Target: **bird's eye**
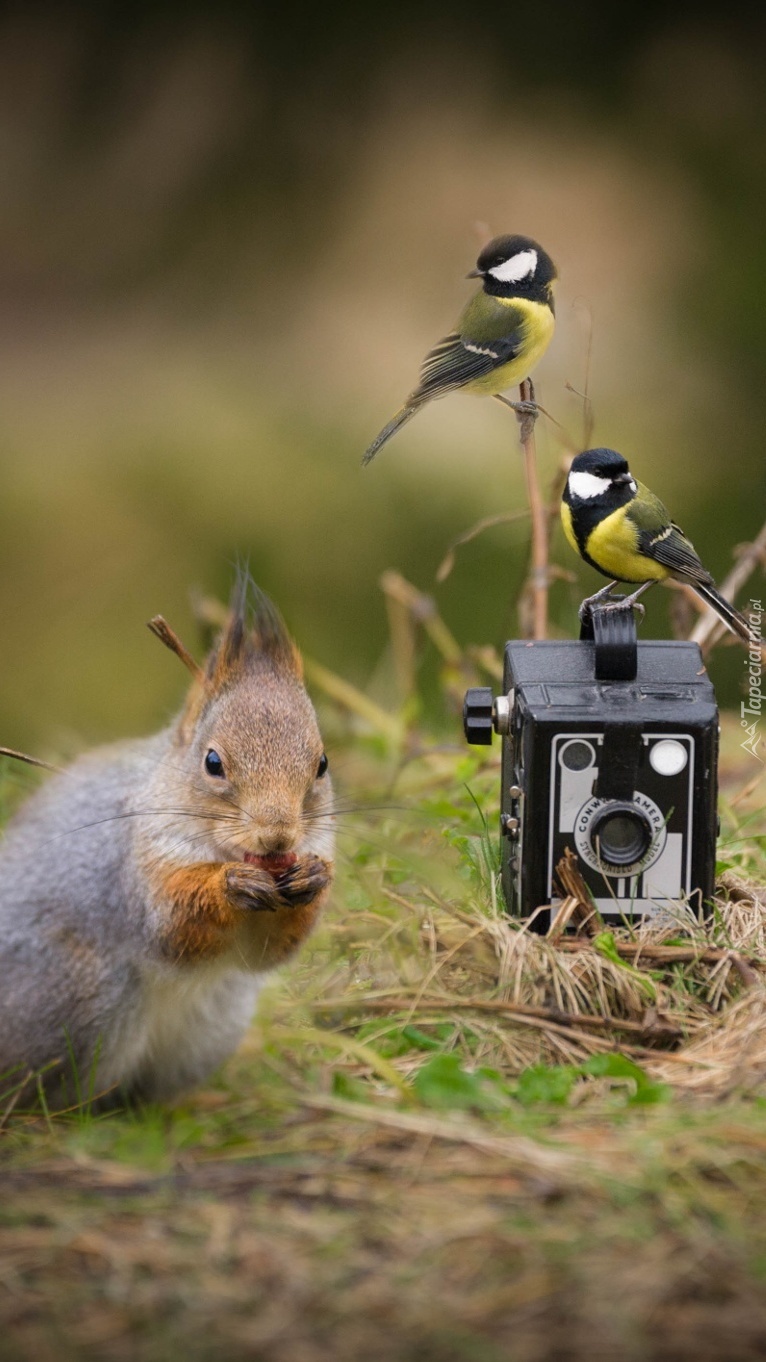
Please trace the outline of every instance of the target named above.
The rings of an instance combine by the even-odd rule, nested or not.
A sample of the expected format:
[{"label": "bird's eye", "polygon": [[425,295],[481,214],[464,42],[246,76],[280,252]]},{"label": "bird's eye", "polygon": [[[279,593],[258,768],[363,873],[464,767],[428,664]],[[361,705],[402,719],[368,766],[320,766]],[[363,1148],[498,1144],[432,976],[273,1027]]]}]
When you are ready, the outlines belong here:
[{"label": "bird's eye", "polygon": [[220,778],[224,777],[225,773],[223,763],[218,753],[214,749],[209,749],[206,755],[204,762],[205,770],[209,775]]},{"label": "bird's eye", "polygon": [[317,778],[323,777],[326,773],[329,766],[329,762],[326,753],[323,753],[320,759],[317,770]]}]

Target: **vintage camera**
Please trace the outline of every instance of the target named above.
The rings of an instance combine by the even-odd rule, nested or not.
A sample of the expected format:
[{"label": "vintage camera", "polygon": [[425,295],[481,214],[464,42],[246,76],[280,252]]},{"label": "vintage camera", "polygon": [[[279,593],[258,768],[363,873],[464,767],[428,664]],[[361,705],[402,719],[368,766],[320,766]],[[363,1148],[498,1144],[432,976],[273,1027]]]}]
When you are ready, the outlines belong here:
[{"label": "vintage camera", "polygon": [[535,912],[557,902],[556,867],[567,847],[577,856],[579,868],[601,914],[609,921],[653,915],[671,902],[683,900],[702,916],[714,889],[716,835],[718,715],[714,692],[696,643],[669,641],[637,642],[633,609],[594,607],[584,622],[579,641],[512,641],[505,646],[504,694],[495,698],[487,687],[467,691],[463,723],[469,743],[490,743],[494,730],[502,736],[501,847],[503,892],[511,914],[530,917],[536,930],[547,931],[551,912]]}]

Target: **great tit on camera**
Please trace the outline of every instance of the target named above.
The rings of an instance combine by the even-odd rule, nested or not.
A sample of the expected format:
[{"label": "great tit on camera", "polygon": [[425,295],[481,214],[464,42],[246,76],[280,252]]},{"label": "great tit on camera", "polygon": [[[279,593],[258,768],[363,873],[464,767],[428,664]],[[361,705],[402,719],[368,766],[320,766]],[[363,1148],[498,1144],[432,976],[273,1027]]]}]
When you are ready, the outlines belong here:
[{"label": "great tit on camera", "polygon": [[507,234],[491,241],[482,251],[468,278],[482,278],[483,288],[468,302],[454,329],[430,351],[423,362],[419,384],[365,452],[362,464],[368,464],[385,442],[431,400],[458,389],[481,395],[495,395],[526,378],[548,347],[554,328],[553,284],[557,276],[555,266],[545,251],[529,237]]},{"label": "great tit on camera", "polygon": [[617,582],[641,583],[640,589],[626,600],[632,604],[651,584],[670,578],[688,584],[733,632],[749,644],[752,634],[744,617],[719,593],[711,576],[703,566],[691,542],[673,521],[662,502],[631,474],[626,460],[615,450],[600,448],[579,453],[572,462],[561,504],[561,519],[568,543],[587,562],[612,581],[584,605],[606,597]]}]

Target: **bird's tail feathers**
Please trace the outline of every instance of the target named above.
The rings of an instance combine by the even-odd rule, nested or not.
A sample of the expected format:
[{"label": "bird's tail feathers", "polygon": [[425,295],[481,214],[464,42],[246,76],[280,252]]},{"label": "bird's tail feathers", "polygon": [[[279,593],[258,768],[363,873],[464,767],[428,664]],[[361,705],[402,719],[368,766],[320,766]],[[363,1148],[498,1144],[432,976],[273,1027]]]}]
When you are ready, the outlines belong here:
[{"label": "bird's tail feathers", "polygon": [[745,617],[729,602],[723,597],[714,585],[695,582],[694,588],[698,595],[717,613],[719,617],[728,628],[747,644],[754,642],[754,634]]},{"label": "bird's tail feathers", "polygon": [[379,433],[363,455],[362,463],[365,467],[375,456],[383,445],[404,425],[414,416],[422,403],[412,403],[408,402],[394,415]]}]

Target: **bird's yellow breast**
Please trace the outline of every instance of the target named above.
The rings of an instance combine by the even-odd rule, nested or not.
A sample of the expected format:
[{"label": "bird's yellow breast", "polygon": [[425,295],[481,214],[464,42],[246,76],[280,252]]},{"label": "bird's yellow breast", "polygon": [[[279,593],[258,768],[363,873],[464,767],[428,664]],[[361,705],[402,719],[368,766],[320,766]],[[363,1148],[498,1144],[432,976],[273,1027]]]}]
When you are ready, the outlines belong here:
[{"label": "bird's yellow breast", "polygon": [[551,340],[555,325],[554,314],[548,305],[516,297],[511,299],[494,298],[493,302],[513,309],[516,314],[523,313],[521,328],[522,341],[520,349],[513,359],[484,376],[467,384],[464,390],[480,395],[497,394],[519,383],[526,378],[545,352]]},{"label": "bird's yellow breast", "polygon": [[569,505],[562,500],[560,507],[560,516],[566,539],[573,550],[579,554],[580,550],[573,528],[571,511]]},{"label": "bird's yellow breast", "polygon": [[[585,541],[584,548],[587,555],[605,576],[629,583],[639,583],[651,580],[662,581],[670,575],[667,568],[639,551],[639,531],[629,514],[630,508],[630,503],[607,515],[596,524]],[[573,547],[578,548],[572,529],[570,515],[569,528],[564,524],[565,533]]]}]

